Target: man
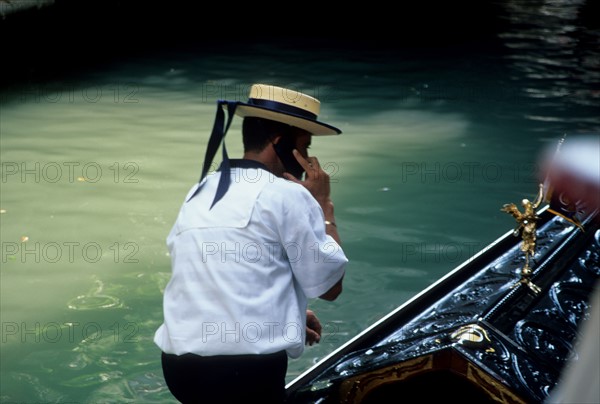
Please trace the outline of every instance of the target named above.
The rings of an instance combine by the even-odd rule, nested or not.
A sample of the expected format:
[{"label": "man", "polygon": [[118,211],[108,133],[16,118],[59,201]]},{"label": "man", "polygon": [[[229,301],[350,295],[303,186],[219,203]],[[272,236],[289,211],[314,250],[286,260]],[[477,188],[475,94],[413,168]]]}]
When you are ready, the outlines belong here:
[{"label": "man", "polygon": [[[161,348],[164,377],[171,392],[180,402],[282,402],[285,395],[285,379],[288,357],[295,358],[301,356],[305,345],[320,341],[321,324],[313,312],[307,309],[307,299],[319,297],[332,302],[341,292],[347,259],[341,247],[330,196],[329,176],[321,167],[317,158],[307,154],[313,135],[338,135],[341,130],[317,120],[320,107],[319,101],[305,94],[277,87],[258,84],[252,86],[248,103],[220,101],[200,180],[189,192],[167,240],[172,262],[172,276],[164,292],[164,322],[156,332],[154,342]],[[242,131],[244,154],[241,160],[229,160],[223,139],[235,114],[244,117]],[[219,145],[223,152],[223,160],[217,173],[206,175]],[[225,105],[228,112],[227,124],[223,113]]]}]

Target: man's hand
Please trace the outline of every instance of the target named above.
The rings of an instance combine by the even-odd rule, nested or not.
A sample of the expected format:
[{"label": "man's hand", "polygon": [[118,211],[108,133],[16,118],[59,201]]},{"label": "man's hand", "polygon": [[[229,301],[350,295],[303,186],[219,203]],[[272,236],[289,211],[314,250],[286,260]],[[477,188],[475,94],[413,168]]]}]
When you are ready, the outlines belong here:
[{"label": "man's hand", "polygon": [[307,310],[306,313],[307,314],[306,321],[306,344],[311,345],[320,341],[322,329],[320,321],[312,310]]},{"label": "man's hand", "polygon": [[335,224],[334,209],[333,203],[330,197],[330,178],[327,172],[322,169],[316,157],[308,157],[304,158],[301,153],[294,149],[293,152],[295,158],[305,171],[305,177],[302,182],[287,172],[283,174],[284,178],[303,186],[311,193],[322,209],[325,219],[329,224],[326,228],[326,232],[341,246],[341,240]]},{"label": "man's hand", "polygon": [[322,206],[330,200],[330,178],[328,173],[322,169],[317,158],[315,157],[310,157],[304,158],[295,148],[293,151],[294,156],[298,162],[303,168],[305,172],[305,176],[302,182],[287,172],[283,174],[284,178],[302,185],[308,190],[319,203]]}]

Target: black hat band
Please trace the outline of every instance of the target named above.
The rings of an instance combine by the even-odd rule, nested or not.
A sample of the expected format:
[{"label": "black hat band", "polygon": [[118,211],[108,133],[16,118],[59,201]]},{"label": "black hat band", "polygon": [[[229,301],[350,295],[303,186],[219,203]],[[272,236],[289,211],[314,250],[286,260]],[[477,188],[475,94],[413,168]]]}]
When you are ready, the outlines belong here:
[{"label": "black hat band", "polygon": [[250,105],[268,109],[273,111],[278,112],[289,114],[301,117],[307,119],[311,120],[316,121],[317,115],[310,112],[304,109],[296,107],[290,105],[275,101],[267,100],[262,99],[250,98],[247,104]]}]

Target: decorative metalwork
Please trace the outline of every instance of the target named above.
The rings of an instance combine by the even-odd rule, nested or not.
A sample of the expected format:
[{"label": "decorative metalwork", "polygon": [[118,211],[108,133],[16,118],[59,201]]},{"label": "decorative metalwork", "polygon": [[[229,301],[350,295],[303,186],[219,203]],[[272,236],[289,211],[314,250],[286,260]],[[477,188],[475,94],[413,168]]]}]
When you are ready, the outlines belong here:
[{"label": "decorative metalwork", "polygon": [[518,226],[514,229],[513,233],[516,237],[521,233],[522,241],[520,248],[525,254],[525,264],[520,271],[520,280],[515,286],[522,283],[528,286],[536,295],[542,290],[530,280],[532,273],[530,266],[530,258],[535,255],[537,232],[537,222],[539,218],[536,213],[536,211],[543,199],[544,185],[540,183],[538,194],[534,202],[529,201],[528,199],[523,199],[522,204],[524,211],[520,212],[516,205],[513,203],[503,205],[502,211],[510,214],[516,219]]},{"label": "decorative metalwork", "polygon": [[484,328],[479,325],[475,324],[470,324],[461,327],[457,330],[451,334],[451,338],[461,344],[466,343],[473,343],[475,344],[484,343],[484,341],[491,342],[487,332]]}]

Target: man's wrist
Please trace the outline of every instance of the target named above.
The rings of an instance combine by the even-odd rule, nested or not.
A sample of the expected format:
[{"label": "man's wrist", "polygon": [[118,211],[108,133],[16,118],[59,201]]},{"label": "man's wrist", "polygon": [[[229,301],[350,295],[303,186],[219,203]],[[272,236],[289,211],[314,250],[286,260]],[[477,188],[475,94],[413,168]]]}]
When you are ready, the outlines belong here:
[{"label": "man's wrist", "polygon": [[326,218],[332,218],[334,213],[334,206],[332,200],[328,198],[324,201],[320,203],[320,205]]}]

